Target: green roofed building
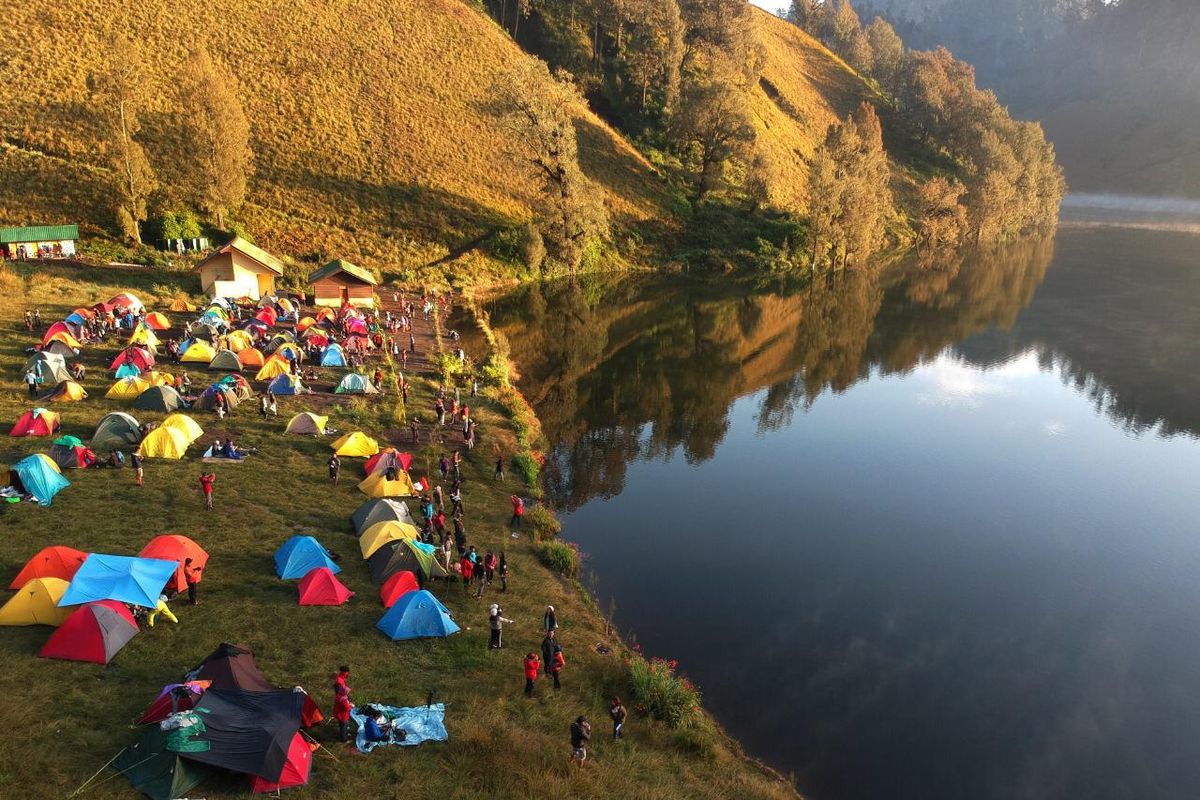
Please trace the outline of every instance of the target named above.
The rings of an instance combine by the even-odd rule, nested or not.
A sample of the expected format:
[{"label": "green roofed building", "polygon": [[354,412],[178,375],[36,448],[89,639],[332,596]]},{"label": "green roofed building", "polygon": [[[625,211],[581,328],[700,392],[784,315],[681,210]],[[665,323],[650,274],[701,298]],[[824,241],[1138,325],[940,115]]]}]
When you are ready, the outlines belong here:
[{"label": "green roofed building", "polygon": [[38,258],[61,258],[74,256],[76,252],[75,244],[79,237],[77,224],[61,225],[29,226],[0,228],[0,257],[12,260],[26,260]]},{"label": "green roofed building", "polygon": [[377,284],[377,280],[371,272],[342,259],[337,259],[317,269],[308,276],[308,283],[314,287],[314,305],[340,308],[348,304],[357,307],[373,308],[375,303],[374,298],[374,288]]}]

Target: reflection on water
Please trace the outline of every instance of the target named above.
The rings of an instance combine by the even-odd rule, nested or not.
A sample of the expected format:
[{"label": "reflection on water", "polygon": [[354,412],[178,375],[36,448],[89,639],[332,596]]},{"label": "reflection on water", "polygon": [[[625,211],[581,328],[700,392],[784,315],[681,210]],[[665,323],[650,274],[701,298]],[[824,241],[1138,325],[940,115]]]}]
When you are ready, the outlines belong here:
[{"label": "reflection on water", "polygon": [[615,597],[618,623],[653,653],[676,658],[704,690],[707,704],[752,753],[795,775],[802,792],[819,800],[866,798],[1103,800],[1192,797],[1200,778],[1200,547],[1196,526],[1200,376],[1200,280],[1195,237],[1126,229],[1065,229],[1056,239],[969,257],[934,271],[902,266],[877,275],[851,273],[808,286],[727,289],[654,277],[591,280],[529,288],[490,304],[554,446],[546,469],[569,536],[582,543],[604,604]]}]

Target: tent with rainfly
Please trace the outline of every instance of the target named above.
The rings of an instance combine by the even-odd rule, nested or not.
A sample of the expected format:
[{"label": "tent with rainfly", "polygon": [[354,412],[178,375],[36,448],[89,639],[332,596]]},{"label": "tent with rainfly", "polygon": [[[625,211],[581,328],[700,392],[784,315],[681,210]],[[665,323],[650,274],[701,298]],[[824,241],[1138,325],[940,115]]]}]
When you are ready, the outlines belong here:
[{"label": "tent with rainfly", "polygon": [[359,537],[360,549],[365,560],[381,547],[391,542],[403,540],[418,540],[421,534],[414,525],[405,522],[393,521],[385,521],[376,523],[367,528]]},{"label": "tent with rainfly", "polygon": [[199,424],[189,416],[180,413],[170,415],[163,420],[160,427],[170,427],[175,428],[184,434],[187,439],[189,444],[203,436],[203,430]]},{"label": "tent with rainfly", "polygon": [[377,623],[377,627],[393,640],[404,640],[420,638],[441,638],[459,632],[460,628],[453,620],[448,610],[433,594],[426,590],[413,591],[401,596]]},{"label": "tent with rainfly", "polygon": [[153,355],[147,348],[139,346],[130,346],[123,349],[116,357],[110,365],[110,369],[116,370],[127,364],[134,366],[141,372],[147,372],[153,369],[155,365],[155,359]]},{"label": "tent with rainfly", "polygon": [[328,345],[321,354],[320,359],[320,365],[324,367],[347,367],[347,361],[345,354],[340,345],[334,343]]},{"label": "tent with rainfly", "polygon": [[255,381],[266,381],[282,375],[287,375],[290,371],[290,365],[286,360],[275,356],[271,356],[263,364],[255,376]]},{"label": "tent with rainfly", "polygon": [[[251,346],[240,350],[237,354],[238,359],[243,367],[263,367],[265,360],[262,352],[256,348]],[[261,379],[256,377],[260,381]]]},{"label": "tent with rainfly", "polygon": [[97,461],[96,454],[76,437],[72,436],[64,436],[54,441],[47,456],[61,469],[86,469]]},{"label": "tent with rainfly", "polygon": [[434,555],[434,548],[430,545],[409,540],[403,540],[386,544],[374,552],[367,560],[367,566],[373,582],[381,585],[393,574],[399,571],[410,571],[417,575],[423,583],[433,577],[448,577],[448,573]]},{"label": "tent with rainfly", "polygon": [[385,607],[390,608],[401,597],[411,591],[416,591],[420,589],[419,581],[414,573],[406,570],[402,570],[394,573],[386,580],[380,590],[380,599]]},{"label": "tent with rainfly", "polygon": [[50,637],[39,653],[39,657],[91,662],[106,665],[139,631],[133,616],[123,603],[110,600],[103,600],[85,604],[75,609]]},{"label": "tent with rainfly", "polygon": [[363,433],[358,431],[348,433],[334,441],[331,446],[337,455],[348,457],[369,457],[379,452],[379,445],[375,440]]},{"label": "tent with rainfly", "polygon": [[378,390],[365,376],[353,372],[344,376],[343,378],[335,389],[335,393],[340,394],[379,394]]},{"label": "tent with rainfly", "polygon": [[181,345],[179,359],[181,363],[202,363],[207,364],[212,361],[216,354],[211,344],[201,339],[191,339]]},{"label": "tent with rainfly", "polygon": [[44,384],[57,384],[71,378],[64,356],[44,350],[35,354],[26,361],[24,369],[28,371],[40,372]]},{"label": "tent with rainfly", "polygon": [[408,471],[413,458],[412,454],[400,452],[390,447],[382,450],[374,456],[368,459],[364,466],[365,474],[369,475],[386,469],[391,466],[395,466],[399,470]]},{"label": "tent with rainfly", "polygon": [[259,793],[278,792],[279,790],[307,784],[310,776],[313,751],[303,735],[297,732],[293,737],[288,748],[286,759],[278,779],[273,781],[256,775],[251,775],[251,793]]},{"label": "tent with rainfly", "polygon": [[244,367],[237,354],[231,350],[223,349],[217,353],[208,364],[208,369],[238,372]]},{"label": "tent with rainfly", "polygon": [[299,376],[288,374],[282,374],[271,380],[268,389],[277,396],[290,396],[300,394],[303,392],[304,387]]},{"label": "tent with rainfly", "polygon": [[217,397],[220,396],[224,399],[226,412],[234,408],[241,402],[233,385],[222,383],[218,383],[208,386],[196,401],[194,407],[198,410],[211,410],[217,407]]},{"label": "tent with rainfly", "polygon": [[327,567],[318,567],[307,572],[297,585],[299,605],[321,605],[334,606],[344,604],[355,594],[341,583],[333,572]]},{"label": "tent with rainfly", "polygon": [[136,377],[142,374],[142,372],[137,366],[127,362],[118,367],[115,374],[115,378],[119,380],[125,378]]},{"label": "tent with rainfly", "polygon": [[181,459],[190,443],[186,434],[177,428],[164,425],[160,425],[143,439],[137,451],[139,455],[145,458],[159,458],[176,460]]},{"label": "tent with rainfly", "polygon": [[35,436],[49,436],[54,434],[61,425],[60,418],[57,413],[38,407],[24,413],[18,420],[10,431],[10,436],[16,437]]},{"label": "tent with rainfly", "polygon": [[152,312],[144,318],[143,323],[148,327],[156,331],[168,330],[172,326],[167,316],[160,312]]},{"label": "tent with rainfly", "polygon": [[103,417],[97,426],[90,443],[93,449],[102,452],[110,450],[136,446],[141,440],[142,436],[138,421],[130,415],[122,412],[111,412]]},{"label": "tent with rainfly", "polygon": [[189,407],[188,403],[173,386],[160,385],[147,388],[133,403],[133,408],[140,410],[170,412]]},{"label": "tent with rainfly", "polygon": [[183,534],[164,534],[155,537],[139,552],[138,557],[174,561],[178,568],[166,585],[178,592],[183,592],[188,588],[184,572],[185,560],[192,559],[192,568],[200,570],[195,576],[197,584],[201,579],[209,557],[207,552],[193,540]]},{"label": "tent with rainfly", "polygon": [[45,401],[58,402],[77,402],[86,399],[88,395],[81,385],[73,380],[65,380],[60,382],[47,394],[40,399]]},{"label": "tent with rainfly", "polygon": [[71,485],[61,474],[59,467],[46,454],[34,454],[23,459],[12,466],[9,475],[9,483],[20,492],[26,493],[32,496],[42,505],[50,505],[55,494]]},{"label": "tent with rainfly", "polygon": [[387,497],[412,497],[418,494],[414,484],[407,472],[398,471],[394,479],[388,479],[386,471],[381,470],[370,475],[358,484],[358,488],[370,497],[380,498]]},{"label": "tent with rainfly", "polygon": [[328,552],[314,537],[297,535],[290,538],[276,551],[274,558],[278,577],[285,580],[301,578],[313,569],[325,567],[335,574],[340,572],[340,567],[333,561]]},{"label": "tent with rainfly", "polygon": [[116,600],[154,609],[163,590],[178,568],[177,562],[167,560],[108,555],[94,553],[89,555],[73,577],[66,592],[60,600],[59,605],[70,605],[103,600]]},{"label": "tent with rainfly", "polygon": [[356,532],[361,533],[368,527],[378,522],[393,520],[416,525],[408,508],[403,502],[385,498],[365,501],[353,514],[351,520]]},{"label": "tent with rainfly", "polygon": [[151,388],[149,382],[138,376],[117,380],[106,393],[105,398],[128,401],[136,401],[147,389]]},{"label": "tent with rainfly", "polygon": [[9,590],[17,590],[32,580],[39,578],[53,577],[69,582],[89,554],[70,547],[54,545],[44,548],[27,561],[25,565],[9,585]]},{"label": "tent with rainfly", "polygon": [[59,625],[70,615],[72,608],[59,607],[59,602],[67,590],[69,585],[67,581],[56,577],[42,577],[32,579],[23,585],[0,609],[0,626]]},{"label": "tent with rainfly", "polygon": [[136,723],[142,725],[161,721],[176,711],[184,711],[192,709],[199,698],[207,688],[211,685],[211,681],[188,681],[178,684],[169,684],[163,688],[158,697],[150,704]]},{"label": "tent with rainfly", "polygon": [[303,412],[292,417],[287,424],[285,432],[294,434],[307,435],[323,435],[329,418],[325,416],[317,415],[310,412]]},{"label": "tent with rainfly", "polygon": [[212,774],[212,769],[204,764],[184,758],[180,752],[171,749],[167,744],[173,740],[172,731],[164,731],[156,724],[141,727],[137,741],[125,748],[113,762],[112,767],[129,780],[134,789],[154,800],[169,800],[185,797]]},{"label": "tent with rainfly", "polygon": [[280,781],[287,763],[290,745],[300,728],[306,695],[289,689],[251,691],[214,686],[205,692],[193,710],[203,721],[206,730],[202,738],[210,745],[209,749],[188,753],[188,759],[276,783]]}]

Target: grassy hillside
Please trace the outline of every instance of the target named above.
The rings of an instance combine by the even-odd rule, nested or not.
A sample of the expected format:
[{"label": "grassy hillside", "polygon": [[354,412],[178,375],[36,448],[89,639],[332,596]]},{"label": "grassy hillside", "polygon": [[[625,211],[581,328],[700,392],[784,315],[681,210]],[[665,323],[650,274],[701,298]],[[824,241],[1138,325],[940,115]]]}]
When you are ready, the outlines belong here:
[{"label": "grassy hillside", "polygon": [[[488,89],[510,64],[526,56],[493,23],[461,0],[369,0],[355,3],[276,0],[128,4],[103,0],[80,7],[37,0],[10,8],[6,21],[11,35],[23,44],[0,57],[0,100],[6,108],[24,110],[0,118],[0,136],[9,146],[0,151],[0,223],[70,220],[112,228],[96,154],[96,121],[88,104],[87,75],[102,65],[105,42],[113,31],[125,30],[140,48],[155,99],[142,136],[155,169],[169,183],[180,155],[172,137],[179,123],[175,89],[193,36],[180,30],[198,31],[212,53],[235,72],[250,125],[257,166],[245,218],[263,246],[297,256],[332,251],[367,265],[414,266],[438,258],[494,225],[528,218],[536,189],[531,172],[510,155],[520,144],[491,117]],[[607,202],[617,222],[632,223],[661,213],[662,196],[649,165],[611,129],[582,107],[577,118],[585,171],[605,188]]]}]

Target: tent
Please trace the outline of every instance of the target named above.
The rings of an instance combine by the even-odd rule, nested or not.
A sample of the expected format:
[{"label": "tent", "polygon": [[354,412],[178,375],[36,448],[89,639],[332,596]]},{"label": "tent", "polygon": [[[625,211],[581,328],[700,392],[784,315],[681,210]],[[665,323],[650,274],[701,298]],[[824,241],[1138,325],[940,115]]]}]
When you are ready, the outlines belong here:
[{"label": "tent", "polygon": [[61,342],[73,351],[77,352],[82,348],[82,344],[73,336],[65,331],[60,330],[52,335],[48,336],[43,343],[44,348],[54,342]]},{"label": "tent", "polygon": [[17,590],[33,579],[51,577],[69,582],[86,558],[88,554],[67,546],[48,546],[41,550],[31,558],[9,585],[9,590]]},{"label": "tent", "polygon": [[214,686],[204,693],[194,710],[203,721],[206,731],[199,737],[210,744],[210,749],[188,753],[188,759],[275,782],[280,781],[287,763],[290,744],[299,731],[306,695],[289,689],[266,691],[252,691]]},{"label": "tent", "polygon": [[413,457],[410,453],[403,453],[389,447],[382,450],[377,454],[368,459],[364,466],[365,474],[369,475],[379,471],[384,471],[390,466],[395,465],[398,470],[409,471]]},{"label": "tent", "polygon": [[290,366],[286,360],[273,356],[267,360],[256,374],[255,379],[257,381],[269,380],[276,377],[290,373]]},{"label": "tent", "polygon": [[299,376],[287,374],[281,374],[270,382],[268,389],[277,396],[289,396],[302,393],[304,388]]},{"label": "tent", "polygon": [[109,599],[152,608],[156,606],[160,595],[170,579],[174,576],[178,566],[177,562],[157,559],[118,556],[93,553],[89,555],[74,576],[66,592],[59,602],[60,606],[70,605]]},{"label": "tent", "polygon": [[239,399],[247,399],[252,396],[253,391],[248,380],[240,374],[228,374],[220,379],[219,383],[230,387],[235,393]]},{"label": "tent", "polygon": [[170,426],[163,425],[150,432],[142,441],[137,452],[143,457],[150,458],[181,459],[190,443],[187,436],[180,429]]},{"label": "tent", "polygon": [[10,436],[16,437],[35,436],[49,436],[54,434],[61,426],[60,418],[58,414],[39,407],[24,413],[14,425],[10,431]]},{"label": "tent", "polygon": [[133,346],[142,346],[151,352],[155,352],[159,341],[157,337],[151,329],[147,327],[139,325],[134,331],[128,340],[126,345]]},{"label": "tent", "polygon": [[176,298],[171,303],[168,310],[174,312],[193,312],[196,310],[196,306],[185,300],[180,298]]},{"label": "tent", "polygon": [[304,351],[293,342],[289,341],[277,346],[274,354],[289,361],[301,362],[305,360]]},{"label": "tent", "polygon": [[401,597],[409,592],[419,590],[420,586],[416,576],[412,571],[402,570],[394,573],[386,580],[380,590],[380,598],[384,606],[390,608]]},{"label": "tent", "polygon": [[331,447],[339,456],[354,457],[369,457],[379,452],[379,446],[377,442],[362,432],[352,432],[344,435],[333,442]]},{"label": "tent", "polygon": [[170,329],[171,325],[169,320],[165,315],[160,312],[153,312],[144,317],[143,324],[154,330],[158,331]]},{"label": "tent", "polygon": [[142,378],[152,386],[174,386],[174,377],[168,373],[160,371],[151,371],[142,374]]},{"label": "tent", "polygon": [[277,688],[267,680],[257,665],[252,650],[243,646],[223,642],[190,673],[193,680],[210,682],[213,687],[239,689],[264,692],[272,691]]},{"label": "tent", "polygon": [[133,404],[133,408],[140,410],[170,412],[188,408],[189,404],[178,392],[174,387],[163,385],[149,387],[139,395]]},{"label": "tent", "polygon": [[241,350],[237,353],[238,358],[243,367],[264,367],[264,357],[260,350],[253,347],[248,347]]},{"label": "tent", "polygon": [[298,583],[298,605],[320,605],[333,606],[340,605],[348,601],[355,594],[342,584],[331,570],[325,567],[319,567],[309,571]]},{"label": "tent", "polygon": [[90,443],[93,449],[101,452],[135,446],[141,441],[142,436],[138,421],[128,414],[121,412],[113,412],[104,416],[98,425]]},{"label": "tent", "polygon": [[208,364],[209,369],[240,372],[242,368],[242,362],[239,360],[238,355],[231,350],[225,349],[218,352]]},{"label": "tent", "polygon": [[416,496],[418,493],[408,473],[401,471],[396,473],[397,477],[392,480],[388,480],[386,471],[380,470],[366,478],[358,484],[358,488],[370,497],[407,497]]},{"label": "tent", "polygon": [[203,430],[199,424],[195,422],[192,418],[184,414],[176,413],[165,418],[159,427],[171,427],[177,429],[185,435],[189,444],[203,436]]},{"label": "tent", "polygon": [[[212,343],[216,341],[220,335],[219,328],[225,328],[225,321],[217,316],[205,314],[197,324],[193,325],[190,335],[190,339]],[[185,344],[190,344],[190,341]]]},{"label": "tent", "polygon": [[251,777],[251,793],[279,792],[279,790],[307,784],[311,769],[313,751],[304,736],[297,732],[291,741],[280,777],[274,782],[255,775]]},{"label": "tent", "polygon": [[268,306],[261,309],[255,316],[255,318],[263,322],[269,326],[275,326],[277,323],[277,312],[272,308]]},{"label": "tent", "polygon": [[352,515],[352,523],[356,531],[360,533],[373,524],[377,522],[392,520],[415,524],[414,520],[408,508],[403,502],[390,499],[375,499],[364,502]]},{"label": "tent", "polygon": [[295,326],[295,330],[299,332],[303,332],[316,323],[316,320],[310,316],[305,316],[298,321]]},{"label": "tent", "polygon": [[77,438],[72,436],[67,436],[55,441],[48,453],[48,457],[61,469],[86,469],[96,462],[97,458],[95,453]]},{"label": "tent", "polygon": [[448,577],[448,573],[434,557],[432,546],[409,540],[387,543],[367,559],[367,565],[373,582],[381,584],[395,572],[405,570],[417,574],[422,582],[432,577]]},{"label": "tent", "polygon": [[151,388],[149,382],[139,377],[122,378],[115,382],[106,393],[105,398],[128,401],[133,401],[139,398],[147,389]]},{"label": "tent", "polygon": [[46,401],[73,402],[80,401],[87,398],[87,393],[80,384],[72,380],[65,380],[58,383],[53,390],[40,399]]},{"label": "tent", "polygon": [[185,758],[178,752],[169,749],[168,745],[175,731],[163,731],[158,724],[142,727],[138,740],[125,748],[112,763],[113,768],[129,780],[134,789],[154,800],[169,800],[185,797],[196,787],[209,777],[212,771],[208,766]]},{"label": "tent", "polygon": [[360,550],[364,559],[369,558],[374,552],[387,543],[404,539],[413,540],[419,539],[420,534],[415,526],[405,522],[393,521],[385,521],[376,523],[365,530],[359,537]]},{"label": "tent", "polygon": [[50,325],[44,335],[41,343],[43,347],[52,341],[62,341],[66,344],[74,349],[79,349],[80,345],[76,338],[79,331],[78,325],[73,325],[64,321],[60,321]]},{"label": "tent", "polygon": [[50,637],[39,653],[39,657],[91,662],[106,665],[139,631],[133,616],[123,603],[109,600],[86,603],[76,609]]},{"label": "tent", "polygon": [[210,363],[216,354],[211,344],[203,340],[194,338],[181,345],[180,352],[180,363]]},{"label": "tent", "polygon": [[143,725],[161,721],[174,712],[191,710],[204,691],[211,685],[211,681],[189,681],[184,683],[168,684],[137,720],[137,724]]},{"label": "tent", "polygon": [[247,331],[237,330],[229,333],[226,338],[226,342],[229,349],[235,353],[235,354],[245,349],[249,348],[253,345],[253,341]]},{"label": "tent", "polygon": [[71,378],[65,359],[62,355],[43,350],[35,354],[27,360],[24,367],[25,371],[31,371],[40,372],[44,383],[49,384],[58,384]]},{"label": "tent", "polygon": [[109,368],[114,370],[126,364],[131,364],[142,372],[147,372],[153,369],[155,365],[155,359],[153,355],[148,349],[138,346],[130,346],[122,350],[111,363]]},{"label": "tent", "polygon": [[221,395],[225,401],[225,407],[227,411],[236,407],[240,402],[237,391],[230,384],[218,383],[208,387],[195,402],[194,408],[198,410],[211,410],[216,408],[217,396]]},{"label": "tent", "polygon": [[314,537],[297,535],[287,540],[276,552],[274,558],[278,577],[284,580],[301,578],[314,568],[327,567],[335,574],[340,572],[340,568],[330,557],[329,553]]},{"label": "tent", "polygon": [[399,598],[378,622],[376,626],[393,640],[405,640],[419,638],[440,638],[459,632],[460,628],[452,619],[448,610],[433,594],[426,590],[420,590],[406,594]]},{"label": "tent", "polygon": [[41,505],[50,505],[54,495],[71,484],[61,474],[59,467],[46,454],[34,454],[23,459],[12,466],[9,476],[9,483],[20,492],[31,494]]},{"label": "tent", "polygon": [[123,308],[133,313],[140,313],[145,310],[143,303],[136,296],[129,292],[123,292],[116,295],[108,301],[108,304],[115,308]]},{"label": "tent", "polygon": [[121,379],[125,378],[136,377],[141,374],[142,371],[136,366],[129,362],[125,362],[118,367],[115,374],[115,379]]},{"label": "tent", "polygon": [[[177,569],[166,585],[178,592],[186,591],[187,585],[184,573],[184,562],[190,558],[193,562],[192,567],[203,570],[208,560],[208,553],[189,537],[179,534],[165,534],[154,537],[137,555],[142,558],[151,558],[175,562]],[[196,575],[198,583],[203,576],[202,571]]]},{"label": "tent", "polygon": [[324,367],[346,367],[347,363],[344,352],[340,346],[335,343],[327,346],[321,354],[320,361],[320,365]]},{"label": "tent", "polygon": [[79,352],[58,340],[55,340],[46,345],[40,352],[60,356],[64,358],[72,358],[79,355]]},{"label": "tent", "polygon": [[329,417],[314,414],[310,412],[303,412],[294,416],[289,420],[285,432],[294,434],[311,435],[323,435]]},{"label": "tent", "polygon": [[73,609],[61,607],[57,604],[68,588],[68,581],[55,577],[40,577],[26,582],[0,609],[0,626],[23,626],[40,624],[44,625],[59,626],[70,614]]},{"label": "tent", "polygon": [[365,377],[357,373],[349,373],[343,377],[341,381],[335,389],[335,393],[340,394],[379,394],[378,389]]}]

